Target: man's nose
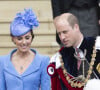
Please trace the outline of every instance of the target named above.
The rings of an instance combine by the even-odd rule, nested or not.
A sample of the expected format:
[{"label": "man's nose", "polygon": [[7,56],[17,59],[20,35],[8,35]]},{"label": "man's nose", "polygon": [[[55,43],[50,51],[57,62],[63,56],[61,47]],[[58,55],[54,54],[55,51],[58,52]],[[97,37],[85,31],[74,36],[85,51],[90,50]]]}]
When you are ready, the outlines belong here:
[{"label": "man's nose", "polygon": [[62,40],[65,39],[65,36],[62,32],[60,36]]}]

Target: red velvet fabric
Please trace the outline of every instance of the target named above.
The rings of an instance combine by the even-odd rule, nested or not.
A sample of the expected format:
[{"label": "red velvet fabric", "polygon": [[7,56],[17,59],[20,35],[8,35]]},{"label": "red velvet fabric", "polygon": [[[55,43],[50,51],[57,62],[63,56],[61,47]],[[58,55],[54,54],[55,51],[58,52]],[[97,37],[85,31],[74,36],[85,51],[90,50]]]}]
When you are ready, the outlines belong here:
[{"label": "red velvet fabric", "polygon": [[[55,64],[53,63],[49,65],[48,64],[47,71],[49,75],[50,77],[51,75],[51,86],[52,90],[61,90],[60,79],[59,81],[57,70],[55,68]],[[49,68],[52,67],[54,71],[54,73],[53,74],[49,73]]]},{"label": "red velvet fabric", "polygon": [[[50,64],[47,68],[47,70],[48,74],[51,76],[51,87],[52,89],[50,90],[61,90],[61,86],[59,78],[59,75],[62,80],[64,84],[68,89],[69,90],[83,90],[83,86],[82,88],[78,88],[72,87],[71,86],[66,79],[61,68],[57,69],[55,69],[55,65],[54,64]],[[48,69],[49,67],[53,67],[54,69],[54,74],[50,75],[50,72],[49,74]],[[73,77],[69,74],[68,74],[71,79]]]},{"label": "red velvet fabric", "polygon": [[[68,89],[69,90],[83,90],[83,86],[82,88],[78,88],[72,87],[71,86],[66,79],[61,68],[57,69],[57,72],[60,77],[62,80],[64,84]],[[69,77],[72,78],[72,76],[68,74]]]}]

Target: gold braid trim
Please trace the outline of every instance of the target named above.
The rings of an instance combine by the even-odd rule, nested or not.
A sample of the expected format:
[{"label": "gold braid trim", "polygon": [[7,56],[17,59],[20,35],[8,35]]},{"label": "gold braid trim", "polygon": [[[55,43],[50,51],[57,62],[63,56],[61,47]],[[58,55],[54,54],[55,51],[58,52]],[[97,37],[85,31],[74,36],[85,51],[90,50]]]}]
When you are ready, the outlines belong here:
[{"label": "gold braid trim", "polygon": [[81,82],[76,79],[75,77],[71,78],[68,74],[67,71],[64,66],[64,61],[63,63],[62,57],[60,57],[61,67],[63,71],[63,73],[65,77],[68,82],[72,87],[76,87],[80,88],[84,86],[90,78],[91,74],[92,74],[94,62],[95,62],[96,52],[95,45],[93,48],[92,56],[90,64],[89,69],[87,72],[87,76],[85,77],[84,81]]}]

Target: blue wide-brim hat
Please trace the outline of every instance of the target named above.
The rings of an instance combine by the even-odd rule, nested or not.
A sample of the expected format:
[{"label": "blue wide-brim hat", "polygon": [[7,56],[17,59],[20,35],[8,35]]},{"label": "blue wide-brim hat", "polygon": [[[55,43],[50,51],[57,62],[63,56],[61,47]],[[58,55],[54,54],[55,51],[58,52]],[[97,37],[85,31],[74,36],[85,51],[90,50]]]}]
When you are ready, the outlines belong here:
[{"label": "blue wide-brim hat", "polygon": [[33,9],[28,8],[30,9],[23,9],[25,10],[21,12],[16,14],[16,16],[12,22],[10,26],[10,32],[12,36],[20,36],[25,34],[31,30],[34,30],[34,28],[39,26],[39,23],[35,14],[32,10]]}]

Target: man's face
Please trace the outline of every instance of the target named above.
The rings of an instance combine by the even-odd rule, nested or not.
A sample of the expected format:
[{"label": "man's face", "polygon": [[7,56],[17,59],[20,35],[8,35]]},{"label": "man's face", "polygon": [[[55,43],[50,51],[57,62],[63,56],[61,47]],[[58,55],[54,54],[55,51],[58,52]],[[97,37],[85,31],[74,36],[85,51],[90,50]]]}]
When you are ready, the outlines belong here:
[{"label": "man's face", "polygon": [[75,26],[72,28],[72,26],[71,26],[66,22],[67,23],[62,22],[57,24],[56,23],[56,27],[58,35],[61,41],[65,46],[66,47],[68,47],[75,46],[76,42],[77,32]]}]

